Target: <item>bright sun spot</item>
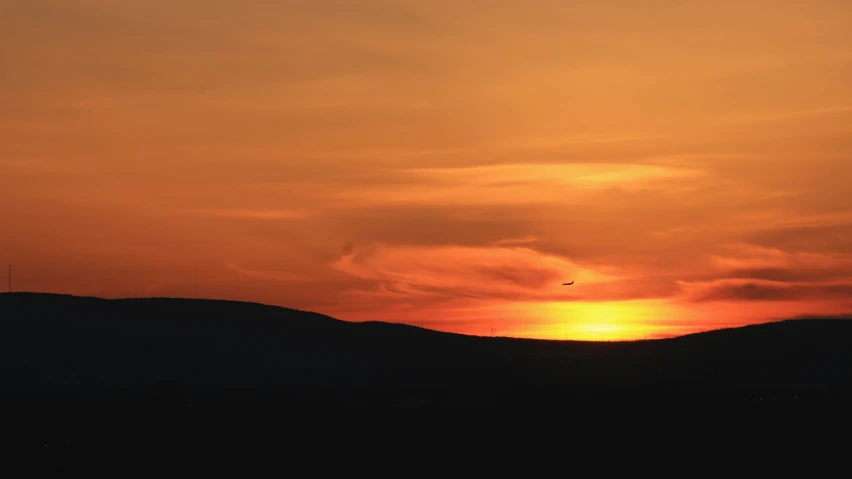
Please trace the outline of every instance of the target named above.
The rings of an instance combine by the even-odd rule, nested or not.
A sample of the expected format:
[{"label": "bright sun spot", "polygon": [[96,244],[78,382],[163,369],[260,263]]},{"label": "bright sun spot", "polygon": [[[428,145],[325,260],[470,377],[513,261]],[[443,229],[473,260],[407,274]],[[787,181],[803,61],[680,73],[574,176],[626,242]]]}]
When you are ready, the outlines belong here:
[{"label": "bright sun spot", "polygon": [[670,328],[656,323],[671,316],[671,305],[655,300],[637,300],[616,302],[587,302],[543,303],[519,306],[520,310],[514,308],[513,314],[521,314],[530,318],[539,318],[543,320],[535,326],[529,325],[527,335],[538,338],[602,341],[630,340],[651,338]]}]

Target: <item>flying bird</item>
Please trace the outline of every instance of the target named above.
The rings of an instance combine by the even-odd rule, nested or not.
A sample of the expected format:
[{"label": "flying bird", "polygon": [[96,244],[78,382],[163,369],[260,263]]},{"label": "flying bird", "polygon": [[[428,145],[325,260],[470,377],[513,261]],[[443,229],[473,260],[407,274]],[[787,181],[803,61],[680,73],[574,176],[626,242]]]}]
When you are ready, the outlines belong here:
[{"label": "flying bird", "polygon": [[567,283],[563,283],[562,285],[573,285],[574,283],[573,279],[571,282]]}]

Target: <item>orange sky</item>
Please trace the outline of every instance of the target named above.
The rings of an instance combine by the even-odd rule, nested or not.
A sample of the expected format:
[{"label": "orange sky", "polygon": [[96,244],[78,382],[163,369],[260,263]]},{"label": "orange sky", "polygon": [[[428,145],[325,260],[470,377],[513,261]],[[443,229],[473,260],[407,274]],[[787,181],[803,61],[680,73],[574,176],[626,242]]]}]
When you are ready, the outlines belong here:
[{"label": "orange sky", "polygon": [[852,2],[837,0],[599,1],[407,0],[28,0],[0,5],[0,262],[15,264],[15,289],[103,296],[182,296],[249,300],[317,311],[350,320],[378,319],[413,323],[444,331],[553,338],[612,339],[655,337],[808,314],[852,313]]}]

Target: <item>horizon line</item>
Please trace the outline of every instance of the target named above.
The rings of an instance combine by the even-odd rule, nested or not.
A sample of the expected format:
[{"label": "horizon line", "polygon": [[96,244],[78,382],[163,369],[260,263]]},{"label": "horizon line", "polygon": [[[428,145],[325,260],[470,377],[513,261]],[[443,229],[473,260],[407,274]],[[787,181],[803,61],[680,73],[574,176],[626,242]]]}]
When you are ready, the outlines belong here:
[{"label": "horizon line", "polygon": [[675,339],[702,334],[745,328],[783,322],[798,321],[829,320],[852,320],[852,315],[818,316],[800,316],[773,320],[757,323],[713,329],[707,329],[682,335],[659,338],[647,338],[613,340],[571,339],[550,339],[508,336],[479,335],[442,331],[418,325],[424,323],[412,324],[404,322],[399,322],[376,320],[354,321],[337,318],[324,313],[253,301],[226,299],[163,296],[136,296],[113,298],[65,293],[27,291],[1,291],[0,296],[23,295],[44,295],[61,296],[108,301],[139,300],[158,300],[215,301],[245,304],[250,304],[320,315],[334,320],[352,324],[373,323],[407,326],[443,334],[456,335],[480,338],[507,339],[533,341],[578,342],[589,343],[623,343],[649,341],[657,341]]}]

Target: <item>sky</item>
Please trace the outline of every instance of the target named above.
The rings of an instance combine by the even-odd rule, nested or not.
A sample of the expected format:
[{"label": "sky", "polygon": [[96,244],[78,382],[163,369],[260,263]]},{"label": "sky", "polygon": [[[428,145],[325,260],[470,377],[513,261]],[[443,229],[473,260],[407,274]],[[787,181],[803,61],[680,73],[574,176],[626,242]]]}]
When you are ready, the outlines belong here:
[{"label": "sky", "polygon": [[108,297],[191,297],[253,301],[318,312],[351,321],[383,320],[466,334],[592,340],[656,338],[795,317],[852,314],[852,3],[844,0],[644,0],[415,0],[29,0],[0,2],[0,262],[14,265],[13,289]]}]

